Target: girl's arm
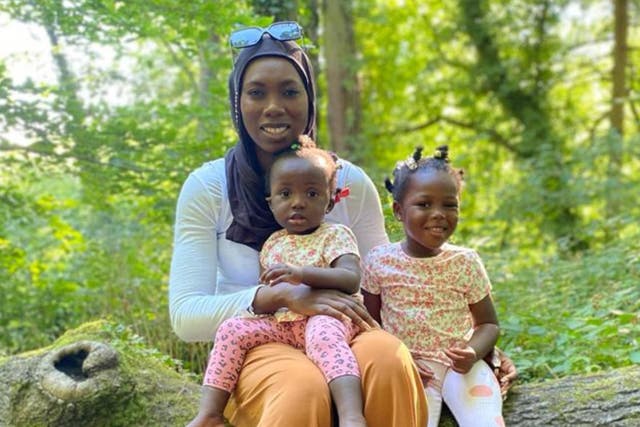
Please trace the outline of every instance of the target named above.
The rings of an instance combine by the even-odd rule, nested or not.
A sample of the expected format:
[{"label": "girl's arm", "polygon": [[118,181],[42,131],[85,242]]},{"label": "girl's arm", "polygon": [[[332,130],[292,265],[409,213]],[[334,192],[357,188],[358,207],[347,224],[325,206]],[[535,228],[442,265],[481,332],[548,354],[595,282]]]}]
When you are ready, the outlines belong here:
[{"label": "girl's arm", "polygon": [[473,321],[473,332],[471,337],[464,348],[455,347],[443,350],[451,360],[453,370],[460,373],[467,373],[471,368],[475,362],[485,357],[494,347],[499,335],[499,329],[497,317],[492,301],[491,296],[489,294],[476,303],[469,305]]},{"label": "girl's arm", "polygon": [[381,304],[381,298],[379,294],[374,294],[370,293],[363,289],[362,288],[362,292],[364,299],[364,304],[371,316],[382,326],[381,315],[380,316]]},{"label": "girl's arm", "polygon": [[326,268],[310,266],[297,266],[289,264],[279,264],[270,268],[262,274],[260,278],[262,283],[273,285],[284,282],[295,284],[305,284],[310,287],[316,289],[334,289],[349,294],[355,293],[359,290],[360,276],[359,258],[354,254],[345,254],[335,259],[331,264],[331,268]]}]

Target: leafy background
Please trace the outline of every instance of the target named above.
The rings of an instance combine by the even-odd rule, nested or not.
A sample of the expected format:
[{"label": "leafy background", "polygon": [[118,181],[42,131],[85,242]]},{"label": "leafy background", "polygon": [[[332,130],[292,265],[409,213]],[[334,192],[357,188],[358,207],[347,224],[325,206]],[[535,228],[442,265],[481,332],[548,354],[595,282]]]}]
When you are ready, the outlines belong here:
[{"label": "leafy background", "polygon": [[[460,225],[454,241],[478,249],[488,266],[502,327],[500,345],[513,357],[525,382],[640,363],[640,242],[638,189],[640,148],[639,90],[639,1],[456,0],[236,1],[5,0],[0,6],[1,22],[28,25],[46,51],[46,61],[23,74],[15,72],[15,63],[35,64],[34,52],[10,53],[0,59],[0,354],[10,355],[47,344],[64,331],[92,319],[107,318],[126,326],[193,372],[200,373],[208,350],[206,344],[184,344],[172,332],[168,322],[167,281],[171,253],[173,212],[180,186],[190,171],[206,161],[222,155],[235,141],[228,111],[226,80],[232,64],[226,35],[239,24],[266,25],[276,19],[296,19],[305,26],[307,46],[318,67],[320,143],[361,164],[378,184],[417,145],[450,144],[455,166],[464,168],[467,179]],[[390,201],[380,184],[390,237],[403,238],[390,213]],[[621,7],[626,8],[626,19],[615,18]],[[623,29],[623,49],[614,49]]]}]

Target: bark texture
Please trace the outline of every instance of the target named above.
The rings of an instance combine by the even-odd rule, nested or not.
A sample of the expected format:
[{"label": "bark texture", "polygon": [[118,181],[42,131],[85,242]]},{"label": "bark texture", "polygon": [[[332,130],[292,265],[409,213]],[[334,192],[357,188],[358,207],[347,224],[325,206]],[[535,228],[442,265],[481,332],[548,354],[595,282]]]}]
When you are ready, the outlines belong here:
[{"label": "bark texture", "polygon": [[[15,356],[0,358],[0,427],[79,426],[91,427],[148,426],[183,426],[197,413],[200,396],[200,387],[195,376],[177,372],[162,361],[164,356],[146,346],[124,329],[105,322],[93,322],[68,332],[48,347]],[[515,386],[504,408],[506,426],[640,426],[640,365],[591,375],[576,376],[535,384]],[[456,426],[450,414],[444,414],[440,424],[446,426]]]},{"label": "bark texture", "polygon": [[[555,426],[640,426],[640,366],[628,367],[590,375],[575,376],[533,384],[515,386],[506,401],[503,410],[506,426],[512,427]],[[440,426],[453,426],[457,425],[449,413],[441,421]]]}]

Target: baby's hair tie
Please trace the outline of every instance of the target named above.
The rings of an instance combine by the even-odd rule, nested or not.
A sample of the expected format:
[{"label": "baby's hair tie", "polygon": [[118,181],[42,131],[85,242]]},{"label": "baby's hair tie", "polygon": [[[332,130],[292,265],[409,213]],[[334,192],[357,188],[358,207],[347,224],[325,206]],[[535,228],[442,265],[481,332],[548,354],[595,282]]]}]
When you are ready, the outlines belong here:
[{"label": "baby's hair tie", "polygon": [[347,197],[348,195],[349,197],[350,192],[349,188],[338,188],[337,187],[336,192],[334,199],[334,202],[337,203],[342,199]]}]

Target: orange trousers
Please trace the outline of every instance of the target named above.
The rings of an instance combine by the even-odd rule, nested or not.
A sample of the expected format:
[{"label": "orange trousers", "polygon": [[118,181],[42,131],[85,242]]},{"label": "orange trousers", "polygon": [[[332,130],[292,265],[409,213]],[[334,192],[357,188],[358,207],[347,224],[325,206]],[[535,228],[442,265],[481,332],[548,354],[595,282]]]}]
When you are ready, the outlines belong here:
[{"label": "orange trousers", "polygon": [[[237,386],[225,410],[225,415],[234,427],[331,427],[331,401],[328,386],[321,372],[302,351],[284,344],[270,343],[255,348],[249,351],[242,369]],[[397,338],[379,329],[360,333],[352,342],[352,348],[361,370],[364,402],[364,411],[368,427],[424,427],[427,422],[427,405],[422,382],[408,350]]]}]

